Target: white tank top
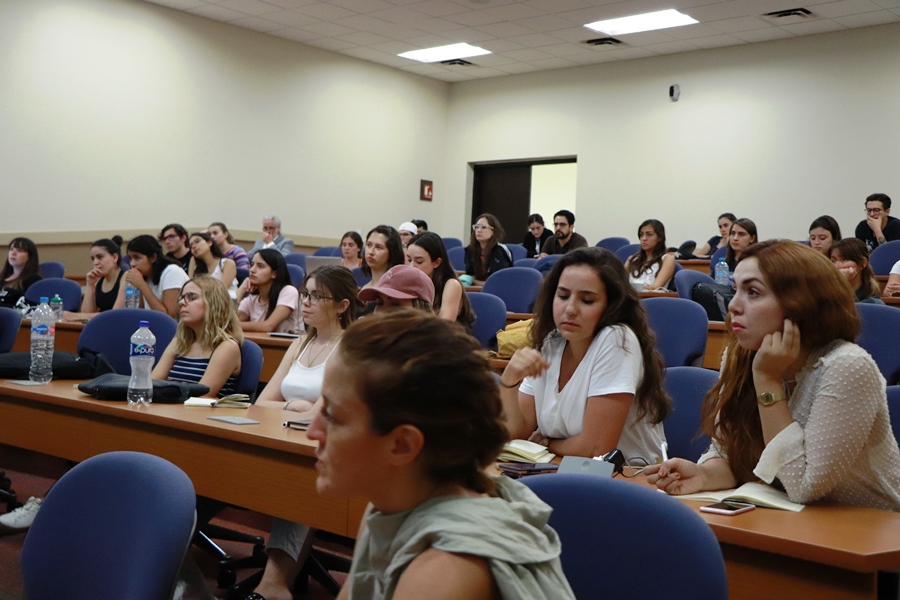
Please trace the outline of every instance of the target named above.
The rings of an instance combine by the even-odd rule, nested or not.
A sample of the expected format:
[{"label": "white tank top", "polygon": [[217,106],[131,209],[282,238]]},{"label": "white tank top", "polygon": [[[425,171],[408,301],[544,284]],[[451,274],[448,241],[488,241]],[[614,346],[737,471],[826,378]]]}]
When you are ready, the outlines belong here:
[{"label": "white tank top", "polygon": [[298,357],[292,364],[288,373],[284,378],[281,385],[281,393],[286,402],[294,400],[305,400],[314,403],[321,395],[325,366],[340,342],[337,342],[329,354],[321,364],[313,367],[307,367],[300,364],[300,360],[310,345],[306,346]]}]

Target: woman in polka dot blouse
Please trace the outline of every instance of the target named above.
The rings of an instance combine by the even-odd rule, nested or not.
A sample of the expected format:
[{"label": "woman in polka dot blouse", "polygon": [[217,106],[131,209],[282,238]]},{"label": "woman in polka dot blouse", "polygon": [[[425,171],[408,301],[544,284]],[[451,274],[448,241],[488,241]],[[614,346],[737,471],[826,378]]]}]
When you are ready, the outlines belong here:
[{"label": "woman in polka dot blouse", "polygon": [[673,495],[730,488],[755,479],[783,487],[792,501],[805,504],[821,500],[900,511],[900,453],[890,426],[884,380],[872,358],[854,343],[860,325],[850,285],[824,256],[795,242],[770,241],[752,246],[738,264],[734,276],[736,294],[730,305],[728,319],[733,335],[727,347],[718,384],[708,393],[703,409],[703,428],[713,439],[710,449],[696,463],[676,458],[646,469],[649,481]]}]

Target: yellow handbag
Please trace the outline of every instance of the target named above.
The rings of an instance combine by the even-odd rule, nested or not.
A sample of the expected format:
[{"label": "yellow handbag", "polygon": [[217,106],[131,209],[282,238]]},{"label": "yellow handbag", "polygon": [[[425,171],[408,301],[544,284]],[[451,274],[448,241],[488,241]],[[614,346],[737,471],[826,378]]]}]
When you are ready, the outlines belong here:
[{"label": "yellow handbag", "polygon": [[509,324],[504,331],[502,330],[497,333],[497,341],[498,347],[497,356],[500,358],[511,358],[515,351],[529,345],[529,332],[533,319],[528,319]]}]

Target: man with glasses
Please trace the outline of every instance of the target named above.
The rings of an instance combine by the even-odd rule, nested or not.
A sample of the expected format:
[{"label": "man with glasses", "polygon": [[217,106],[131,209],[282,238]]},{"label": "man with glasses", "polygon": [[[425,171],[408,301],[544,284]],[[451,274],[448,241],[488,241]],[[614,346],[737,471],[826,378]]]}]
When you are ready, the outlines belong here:
[{"label": "man with glasses", "polygon": [[180,224],[172,223],[164,227],[161,231],[158,237],[159,241],[163,244],[167,251],[166,256],[178,262],[186,273],[187,272],[192,255],[187,244],[188,236],[187,230]]},{"label": "man with glasses", "polygon": [[553,254],[565,254],[577,248],[588,247],[586,239],[582,236],[574,231],[575,217],[573,213],[567,210],[561,210],[554,214],[553,222],[554,226],[554,236],[548,238],[543,245],[540,256],[541,257]]},{"label": "man with glasses", "polygon": [[271,248],[280,251],[284,256],[294,252],[294,241],[285,237],[280,234],[281,222],[277,216],[273,215],[264,216],[262,231],[263,231],[263,237],[255,242],[248,255],[252,258],[255,252],[262,249]]},{"label": "man with glasses", "polygon": [[866,197],[865,205],[866,219],[859,223],[855,232],[855,237],[863,241],[870,252],[880,245],[888,241],[900,240],[900,219],[890,217],[891,198],[885,194],[879,192]]}]

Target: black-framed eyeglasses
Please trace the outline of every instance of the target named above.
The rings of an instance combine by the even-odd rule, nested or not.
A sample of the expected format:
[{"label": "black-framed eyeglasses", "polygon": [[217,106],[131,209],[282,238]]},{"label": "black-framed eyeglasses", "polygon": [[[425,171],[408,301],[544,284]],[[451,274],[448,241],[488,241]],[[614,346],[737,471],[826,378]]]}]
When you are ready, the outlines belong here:
[{"label": "black-framed eyeglasses", "polygon": [[866,208],[865,211],[868,214],[876,215],[881,213],[884,210],[881,208]]},{"label": "black-framed eyeglasses", "polygon": [[194,292],[187,292],[189,293],[180,294],[177,298],[177,303],[185,302],[190,303],[195,301],[201,297],[201,294]]},{"label": "black-framed eyeglasses", "polygon": [[568,226],[568,222],[554,222],[554,227],[557,228]]},{"label": "black-framed eyeglasses", "polygon": [[309,301],[309,303],[313,305],[318,304],[320,300],[333,300],[333,297],[324,296],[316,293],[310,293],[305,290],[300,291],[300,295],[301,301]]},{"label": "black-framed eyeglasses", "polygon": [[162,237],[161,240],[164,241],[168,241],[178,239],[180,236],[177,234],[173,233]]}]

